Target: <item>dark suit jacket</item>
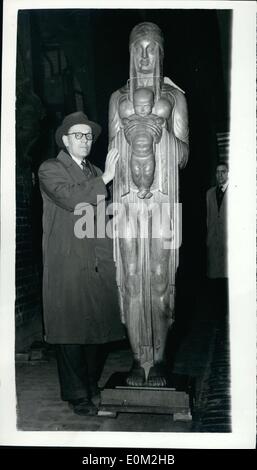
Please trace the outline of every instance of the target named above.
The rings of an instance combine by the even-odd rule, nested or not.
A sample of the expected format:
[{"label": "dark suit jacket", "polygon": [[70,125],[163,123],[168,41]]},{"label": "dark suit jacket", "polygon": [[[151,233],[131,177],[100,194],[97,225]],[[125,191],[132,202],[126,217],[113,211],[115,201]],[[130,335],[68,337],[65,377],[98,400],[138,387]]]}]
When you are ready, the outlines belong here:
[{"label": "dark suit jacket", "polygon": [[228,277],[227,256],[227,194],[228,188],[226,189],[219,211],[218,208],[216,194],[216,185],[207,191],[207,263],[207,275],[211,278],[221,278]]},{"label": "dark suit jacket", "polygon": [[[112,240],[108,238],[96,238],[96,230],[93,238],[78,238],[74,232],[74,227],[81,225],[81,230],[75,233],[83,233],[84,228],[80,222],[86,208],[92,220],[92,212],[105,215],[105,203],[106,189],[101,176],[101,170],[94,166],[97,176],[86,177],[81,169],[72,159],[68,153],[61,151],[56,159],[47,160],[40,166],[39,173],[40,187],[43,199],[43,262],[44,266],[43,281],[43,296],[44,318],[46,340],[50,343],[78,344],[91,343],[102,343],[120,339],[125,335],[120,320],[117,288],[115,278],[115,268],[112,255]],[[103,202],[97,205],[97,198],[102,194]],[[78,211],[74,211],[78,204],[83,204]]]}]

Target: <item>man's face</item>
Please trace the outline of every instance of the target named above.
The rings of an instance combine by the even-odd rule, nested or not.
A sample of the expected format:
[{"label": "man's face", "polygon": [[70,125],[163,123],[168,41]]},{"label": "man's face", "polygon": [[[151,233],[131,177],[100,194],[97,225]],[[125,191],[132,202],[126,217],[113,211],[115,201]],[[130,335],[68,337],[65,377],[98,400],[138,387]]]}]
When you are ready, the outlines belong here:
[{"label": "man's face", "polygon": [[224,165],[218,165],[216,171],[216,177],[217,183],[218,185],[222,185],[226,183],[228,179],[228,170],[226,166]]},{"label": "man's face", "polygon": [[137,72],[148,74],[153,72],[155,63],[157,49],[158,45],[153,41],[149,39],[142,39],[137,41],[134,45],[134,54],[135,65]]},{"label": "man's face", "polygon": [[[69,129],[66,135],[63,136],[63,141],[67,149],[71,155],[81,160],[88,156],[91,150],[92,140],[87,140],[86,134],[92,135],[92,128],[85,124],[76,124]],[[81,133],[83,134],[82,138],[81,138]]]}]

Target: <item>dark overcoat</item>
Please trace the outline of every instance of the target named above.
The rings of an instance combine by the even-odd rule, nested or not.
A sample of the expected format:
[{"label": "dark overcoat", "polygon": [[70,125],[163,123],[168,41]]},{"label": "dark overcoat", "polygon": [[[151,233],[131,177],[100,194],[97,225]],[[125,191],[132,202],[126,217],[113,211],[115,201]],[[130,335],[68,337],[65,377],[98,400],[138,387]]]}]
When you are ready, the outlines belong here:
[{"label": "dark overcoat", "polygon": [[[61,151],[56,159],[49,159],[42,164],[39,169],[39,175],[40,187],[43,199],[43,299],[45,338],[47,342],[69,344],[103,343],[118,340],[124,337],[124,331],[120,319],[117,288],[115,278],[115,268],[112,253],[112,240],[108,238],[96,238],[96,213],[105,213],[105,206],[106,188],[101,177],[101,170],[93,166],[95,174],[87,177],[80,168],[73,160],[68,153]],[[84,237],[85,227],[80,223],[85,213],[87,207],[92,222],[92,209],[93,213],[93,224],[94,238]],[[102,194],[103,202],[97,205],[97,199]],[[79,205],[84,203],[84,210],[77,210]],[[74,230],[77,222],[79,230]],[[92,235],[92,227],[86,226],[90,230]]]},{"label": "dark overcoat", "polygon": [[216,194],[216,185],[207,191],[207,276],[210,278],[223,278],[228,277],[227,252],[228,247],[227,242],[227,191],[226,189],[219,211],[218,208]]}]

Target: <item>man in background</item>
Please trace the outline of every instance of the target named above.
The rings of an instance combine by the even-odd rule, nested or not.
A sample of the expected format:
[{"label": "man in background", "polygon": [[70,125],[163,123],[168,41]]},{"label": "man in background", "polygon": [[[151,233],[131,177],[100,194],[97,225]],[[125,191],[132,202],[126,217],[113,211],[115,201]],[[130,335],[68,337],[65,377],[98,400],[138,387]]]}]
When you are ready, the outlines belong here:
[{"label": "man in background", "polygon": [[228,179],[229,172],[227,163],[218,163],[216,170],[216,186],[211,187],[207,192],[207,276],[211,282],[210,283],[213,303],[215,311],[215,315],[217,319],[222,319],[226,315],[228,307],[227,303],[228,291],[228,272],[227,251],[228,247],[227,234],[227,197],[229,180]]}]

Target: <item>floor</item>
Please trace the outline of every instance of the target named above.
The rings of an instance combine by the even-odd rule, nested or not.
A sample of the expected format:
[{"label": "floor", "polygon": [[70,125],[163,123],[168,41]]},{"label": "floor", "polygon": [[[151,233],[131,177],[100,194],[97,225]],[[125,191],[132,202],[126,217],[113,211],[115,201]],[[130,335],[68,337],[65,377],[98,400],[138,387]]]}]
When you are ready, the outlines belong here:
[{"label": "floor", "polygon": [[[62,430],[77,431],[129,431],[168,432],[172,431],[177,432],[190,432],[192,422],[174,422],[171,415],[158,415],[154,414],[150,415],[141,413],[119,413],[116,418],[98,416],[94,417],[84,417],[75,415],[66,403],[61,401],[59,395],[59,388],[57,376],[56,362],[53,354],[48,354],[47,358],[35,361],[18,362],[16,368],[18,428],[24,430],[58,431]],[[117,371],[124,372],[129,369],[131,362],[131,354],[129,349],[119,349],[110,353],[99,385],[104,386],[111,374]]]},{"label": "floor", "polygon": [[[228,328],[226,322],[218,321],[207,316],[203,308],[196,308],[198,313],[189,327],[181,331],[181,324],[173,329],[173,353],[173,374],[188,376],[194,385],[192,416],[192,421],[174,421],[172,414],[128,413],[120,413],[114,418],[104,416],[84,417],[75,415],[66,403],[61,401],[59,394],[59,389],[54,351],[45,344],[32,345],[31,350],[25,354],[18,354],[16,360],[17,420],[17,428],[26,431],[109,431],[156,432],[230,432],[229,362]],[[129,370],[132,358],[128,343],[124,342],[114,345],[109,353],[99,385],[103,387],[114,372],[125,372]]]}]

